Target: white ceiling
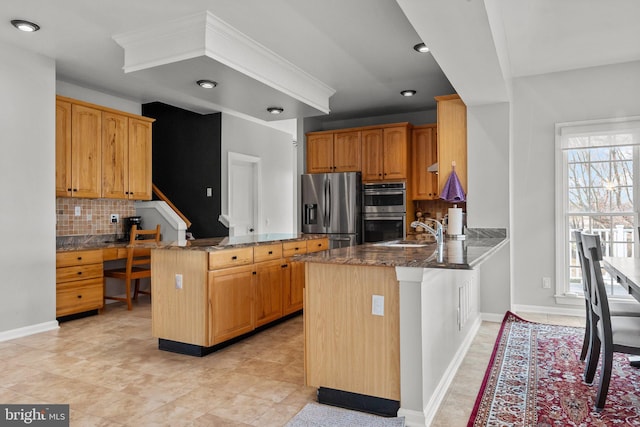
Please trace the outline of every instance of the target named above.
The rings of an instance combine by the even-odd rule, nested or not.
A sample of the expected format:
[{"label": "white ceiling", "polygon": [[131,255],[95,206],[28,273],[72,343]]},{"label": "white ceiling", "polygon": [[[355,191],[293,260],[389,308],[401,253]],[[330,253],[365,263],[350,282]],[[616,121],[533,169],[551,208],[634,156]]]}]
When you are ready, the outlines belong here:
[{"label": "white ceiling", "polygon": [[[0,13],[0,40],[55,58],[58,79],[142,103],[160,101],[203,113],[234,109],[264,120],[274,119],[257,106],[271,104],[272,91],[257,91],[247,94],[246,85],[239,87],[241,102],[218,99],[210,92],[184,89],[204,65],[199,61],[193,61],[199,68],[189,69],[168,66],[152,73],[124,73],[124,49],[114,41],[113,36],[172,21],[177,18],[208,11],[334,90],[335,94],[329,99],[330,119],[340,119],[417,111],[434,108],[433,96],[459,92],[468,105],[508,101],[508,78],[636,60],[640,60],[640,0],[632,0],[334,0],[134,0],[4,0]],[[33,34],[18,33],[8,22],[17,17],[39,23],[43,29]],[[417,54],[411,47],[422,39],[432,48],[433,54]],[[418,95],[407,99],[399,95],[402,89],[416,89]],[[289,106],[292,115],[321,114]],[[219,84],[234,88],[234,78],[227,76]],[[153,74],[163,76],[161,81],[148,78]]]}]

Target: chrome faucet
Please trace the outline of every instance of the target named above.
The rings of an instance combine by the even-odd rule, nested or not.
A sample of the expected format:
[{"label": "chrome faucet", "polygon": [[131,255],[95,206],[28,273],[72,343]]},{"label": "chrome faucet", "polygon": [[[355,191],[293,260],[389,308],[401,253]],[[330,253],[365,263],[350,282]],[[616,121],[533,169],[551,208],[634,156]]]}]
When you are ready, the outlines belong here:
[{"label": "chrome faucet", "polygon": [[421,227],[434,236],[438,247],[438,252],[442,253],[444,246],[443,229],[443,225],[436,219],[427,218],[424,220],[435,223],[435,229],[431,227],[423,222],[418,221],[414,221],[409,225],[413,228]]}]

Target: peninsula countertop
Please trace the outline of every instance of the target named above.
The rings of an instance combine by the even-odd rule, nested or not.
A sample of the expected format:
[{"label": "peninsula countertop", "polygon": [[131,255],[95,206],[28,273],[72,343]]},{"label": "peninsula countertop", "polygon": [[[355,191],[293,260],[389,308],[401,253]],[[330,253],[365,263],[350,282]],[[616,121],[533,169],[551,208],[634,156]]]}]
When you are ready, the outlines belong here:
[{"label": "peninsula countertop", "polygon": [[505,229],[477,229],[470,230],[466,240],[445,240],[442,256],[438,256],[435,243],[429,242],[420,247],[400,247],[386,246],[379,243],[372,243],[295,256],[296,261],[337,264],[427,268],[462,269],[472,269],[498,250],[508,242]]}]

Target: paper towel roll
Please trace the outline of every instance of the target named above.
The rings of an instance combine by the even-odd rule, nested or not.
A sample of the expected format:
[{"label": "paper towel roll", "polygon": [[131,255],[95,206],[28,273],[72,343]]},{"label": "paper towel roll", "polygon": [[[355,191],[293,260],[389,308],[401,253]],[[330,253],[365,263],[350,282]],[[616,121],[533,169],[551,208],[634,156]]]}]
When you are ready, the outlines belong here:
[{"label": "paper towel roll", "polygon": [[461,235],[462,233],[463,219],[462,208],[448,208],[448,218],[447,235]]}]

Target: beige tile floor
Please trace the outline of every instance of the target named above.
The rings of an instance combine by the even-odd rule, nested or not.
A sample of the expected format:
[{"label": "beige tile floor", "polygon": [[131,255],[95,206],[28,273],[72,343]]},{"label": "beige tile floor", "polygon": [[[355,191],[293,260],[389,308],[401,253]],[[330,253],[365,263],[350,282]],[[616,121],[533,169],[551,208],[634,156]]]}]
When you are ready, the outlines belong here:
[{"label": "beige tile floor", "polygon": [[[315,401],[315,389],[303,386],[303,340],[302,317],[299,316],[203,358],[181,355],[157,350],[157,340],[151,337],[150,302],[142,298],[129,313],[122,304],[110,304],[102,315],[62,323],[60,329],[0,343],[0,359],[4,368],[0,372],[0,403],[70,403],[72,426],[283,426],[308,402]],[[465,425],[476,397],[499,327],[497,323],[484,322],[434,421],[433,426],[458,426]],[[582,319],[530,315],[531,320],[582,325]]]}]

